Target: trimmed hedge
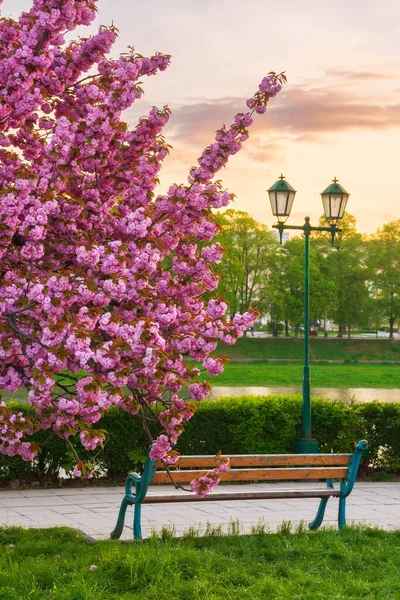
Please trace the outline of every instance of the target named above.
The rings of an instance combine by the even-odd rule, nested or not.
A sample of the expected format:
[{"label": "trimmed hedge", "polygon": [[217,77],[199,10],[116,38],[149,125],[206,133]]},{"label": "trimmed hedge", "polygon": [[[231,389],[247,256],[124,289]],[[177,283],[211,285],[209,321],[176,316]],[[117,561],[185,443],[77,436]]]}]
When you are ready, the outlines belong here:
[{"label": "trimmed hedge", "polygon": [[[263,397],[246,396],[206,401],[200,404],[197,412],[186,428],[179,440],[178,451],[187,454],[214,454],[220,449],[224,454],[259,453],[293,453],[296,438],[301,434],[301,397],[294,395]],[[319,442],[321,452],[351,452],[359,439],[368,439],[369,449],[363,464],[364,471],[371,467],[393,473],[400,469],[400,404],[377,403],[347,404],[314,397],[312,401],[313,421],[313,433]],[[81,457],[92,461],[96,468],[95,474],[99,477],[107,476],[110,481],[119,480],[125,476],[126,472],[142,465],[148,442],[137,417],[112,407],[96,426],[108,430],[108,439],[103,448],[91,453],[81,450]],[[61,439],[53,438],[44,448],[38,458],[31,463],[26,463],[19,458],[0,455],[0,479],[4,481],[14,480],[56,482],[60,468],[69,471],[73,465],[73,456]],[[40,432],[33,437],[42,444],[49,436],[49,432]],[[14,402],[13,406],[25,413],[30,410],[28,405]],[[153,435],[157,435],[156,423]]]}]

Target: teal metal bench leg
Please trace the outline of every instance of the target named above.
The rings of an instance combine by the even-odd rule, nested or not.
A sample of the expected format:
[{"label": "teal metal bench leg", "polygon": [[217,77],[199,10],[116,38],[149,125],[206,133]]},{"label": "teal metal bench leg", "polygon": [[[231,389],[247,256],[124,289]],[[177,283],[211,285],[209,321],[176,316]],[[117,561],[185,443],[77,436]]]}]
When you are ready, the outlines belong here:
[{"label": "teal metal bench leg", "polygon": [[[116,526],[110,537],[113,539],[119,539],[123,530],[126,510],[129,505],[134,505],[133,531],[133,536],[136,541],[142,539],[141,526],[141,505],[146,495],[148,489],[148,485],[153,481],[157,466],[157,462],[150,459],[149,455],[152,445],[148,447],[148,453],[142,476],[134,472],[129,473],[125,482],[125,495],[122,501]],[[134,494],[132,491],[133,484],[135,488]]]},{"label": "teal metal bench leg", "polygon": [[142,538],[141,527],[141,507],[142,507],[141,503],[138,503],[134,505],[134,511],[133,532],[133,536],[135,540],[141,540]]},{"label": "teal metal bench leg", "polygon": [[[326,506],[329,499],[329,496],[321,498],[319,507],[315,518],[309,525],[309,529],[314,530],[318,529],[322,523],[325,513]],[[334,488],[334,479],[327,479],[327,487]]]},{"label": "teal metal bench leg", "polygon": [[323,497],[325,498],[321,498],[319,507],[315,519],[308,525],[310,530],[317,530],[320,526],[323,520],[327,503],[329,499],[329,497]]},{"label": "teal metal bench leg", "polygon": [[363,453],[368,448],[368,444],[365,440],[361,440],[357,445],[355,451],[350,460],[346,479],[340,481],[340,487],[341,495],[339,501],[338,524],[340,530],[346,527],[346,499],[352,491],[356,478],[356,477]]},{"label": "teal metal bench leg", "polygon": [[[347,474],[345,479],[340,479],[340,490],[338,516],[338,525],[339,529],[344,529],[346,526],[346,498],[352,492],[361,460],[364,452],[368,447],[368,442],[362,439],[357,445],[353,454],[350,459]],[[309,525],[309,529],[318,529],[322,522],[328,498],[321,498],[320,505],[316,517]],[[334,486],[332,479],[327,479],[327,486],[333,488]]]},{"label": "teal metal bench leg", "polygon": [[346,527],[346,497],[340,497],[339,500],[338,524],[340,530]]},{"label": "teal metal bench leg", "polygon": [[119,539],[122,533],[124,525],[125,517],[126,510],[129,505],[132,504],[126,497],[124,497],[121,504],[117,521],[116,526],[110,535],[111,539]]}]

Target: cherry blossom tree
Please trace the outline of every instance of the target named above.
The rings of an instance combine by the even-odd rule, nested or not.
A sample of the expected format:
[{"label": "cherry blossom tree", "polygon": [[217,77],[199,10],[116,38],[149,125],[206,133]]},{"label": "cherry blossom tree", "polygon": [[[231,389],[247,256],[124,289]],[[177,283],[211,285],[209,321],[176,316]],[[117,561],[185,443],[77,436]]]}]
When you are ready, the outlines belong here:
[{"label": "cherry blossom tree", "polygon": [[[223,360],[212,355],[219,339],[231,344],[254,322],[254,312],[236,315],[231,323],[225,316],[227,305],[217,294],[205,301],[218,284],[216,265],[223,255],[223,247],[211,241],[218,231],[213,211],[229,204],[231,195],[214,176],[242,147],[255,113],[264,113],[268,99],[278,93],[286,77],[270,72],[230,127],[222,127],[190,171],[187,184],[171,186],[166,194],[156,194],[158,172],[169,150],[162,133],[170,115],[169,107],[153,108],[131,129],[122,118],[123,112],[143,95],[139,81],[166,69],[171,57],[160,53],[145,58],[131,50],[115,59],[107,57],[118,32],[114,27],[101,27],[95,36],[67,42],[64,36],[80,25],[90,25],[96,14],[95,0],[34,0],[32,9],[17,20],[2,18],[0,23],[0,387],[10,391],[26,388],[33,415],[28,418],[0,403],[0,452],[32,461],[40,449],[29,437],[41,428],[64,438],[76,456],[75,476],[91,477],[91,465],[79,461],[79,444],[92,451],[104,441],[105,432],[93,426],[112,404],[139,417],[149,434],[147,418],[158,416],[161,432],[151,450],[151,457],[172,464],[177,457],[173,447],[199,402],[209,394],[211,385],[197,380],[202,367],[213,377],[223,370]],[[218,481],[218,468],[204,481],[194,482],[192,488],[202,495]],[[188,398],[177,396],[185,386]]]}]

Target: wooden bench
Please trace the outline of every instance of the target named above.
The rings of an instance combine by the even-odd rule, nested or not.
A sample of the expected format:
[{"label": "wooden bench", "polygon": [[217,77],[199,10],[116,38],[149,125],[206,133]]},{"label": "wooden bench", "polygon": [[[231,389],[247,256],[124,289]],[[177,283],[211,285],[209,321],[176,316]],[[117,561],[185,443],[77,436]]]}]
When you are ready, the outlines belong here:
[{"label": "wooden bench", "polygon": [[[330,497],[339,497],[338,524],[340,529],[346,526],[346,498],[352,491],[362,456],[368,445],[366,441],[359,441],[353,454],[338,454],[234,455],[230,457],[231,470],[220,474],[221,481],[237,482],[272,481],[311,481],[326,480],[327,487],[308,487],[296,488],[276,487],[251,491],[247,491],[237,486],[218,486],[215,491],[201,498],[191,492],[167,493],[146,495],[150,483],[161,484],[170,483],[170,478],[163,464],[151,460],[148,454],[142,476],[135,472],[129,473],[125,485],[125,495],[122,501],[116,526],[110,537],[116,540],[122,535],[127,506],[134,505],[133,539],[141,539],[141,504],[152,504],[186,502],[198,502],[295,498],[319,498],[320,502],[316,517],[309,525],[309,529],[318,529],[323,520],[327,502]],[[179,485],[188,483],[195,478],[206,475],[207,471],[217,466],[215,456],[180,456],[173,469],[173,481]],[[339,479],[339,489],[334,489],[334,479]]]}]

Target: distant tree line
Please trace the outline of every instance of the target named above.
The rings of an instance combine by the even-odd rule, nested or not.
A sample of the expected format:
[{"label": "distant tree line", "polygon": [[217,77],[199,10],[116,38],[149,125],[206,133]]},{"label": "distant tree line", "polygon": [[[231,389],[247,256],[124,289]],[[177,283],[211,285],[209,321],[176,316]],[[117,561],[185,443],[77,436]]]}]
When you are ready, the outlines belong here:
[{"label": "distant tree line", "polygon": [[[339,225],[343,231],[336,236],[333,249],[329,234],[316,232],[312,235],[310,258],[310,322],[331,320],[338,326],[338,336],[349,335],[353,329],[388,327],[391,339],[400,318],[400,220],[390,222],[379,228],[374,235],[364,235],[357,231],[355,218],[347,212]],[[218,241],[227,249],[219,268],[221,277],[219,290],[229,306],[230,313],[242,312],[251,306],[256,306],[262,314],[268,314],[272,330],[275,335],[283,328],[287,336],[292,328],[297,334],[302,324],[304,283],[304,241],[302,237],[293,237],[282,246],[268,227],[258,222],[247,213],[230,209],[216,216],[221,228]],[[320,225],[326,225],[325,217],[320,217]]]}]

